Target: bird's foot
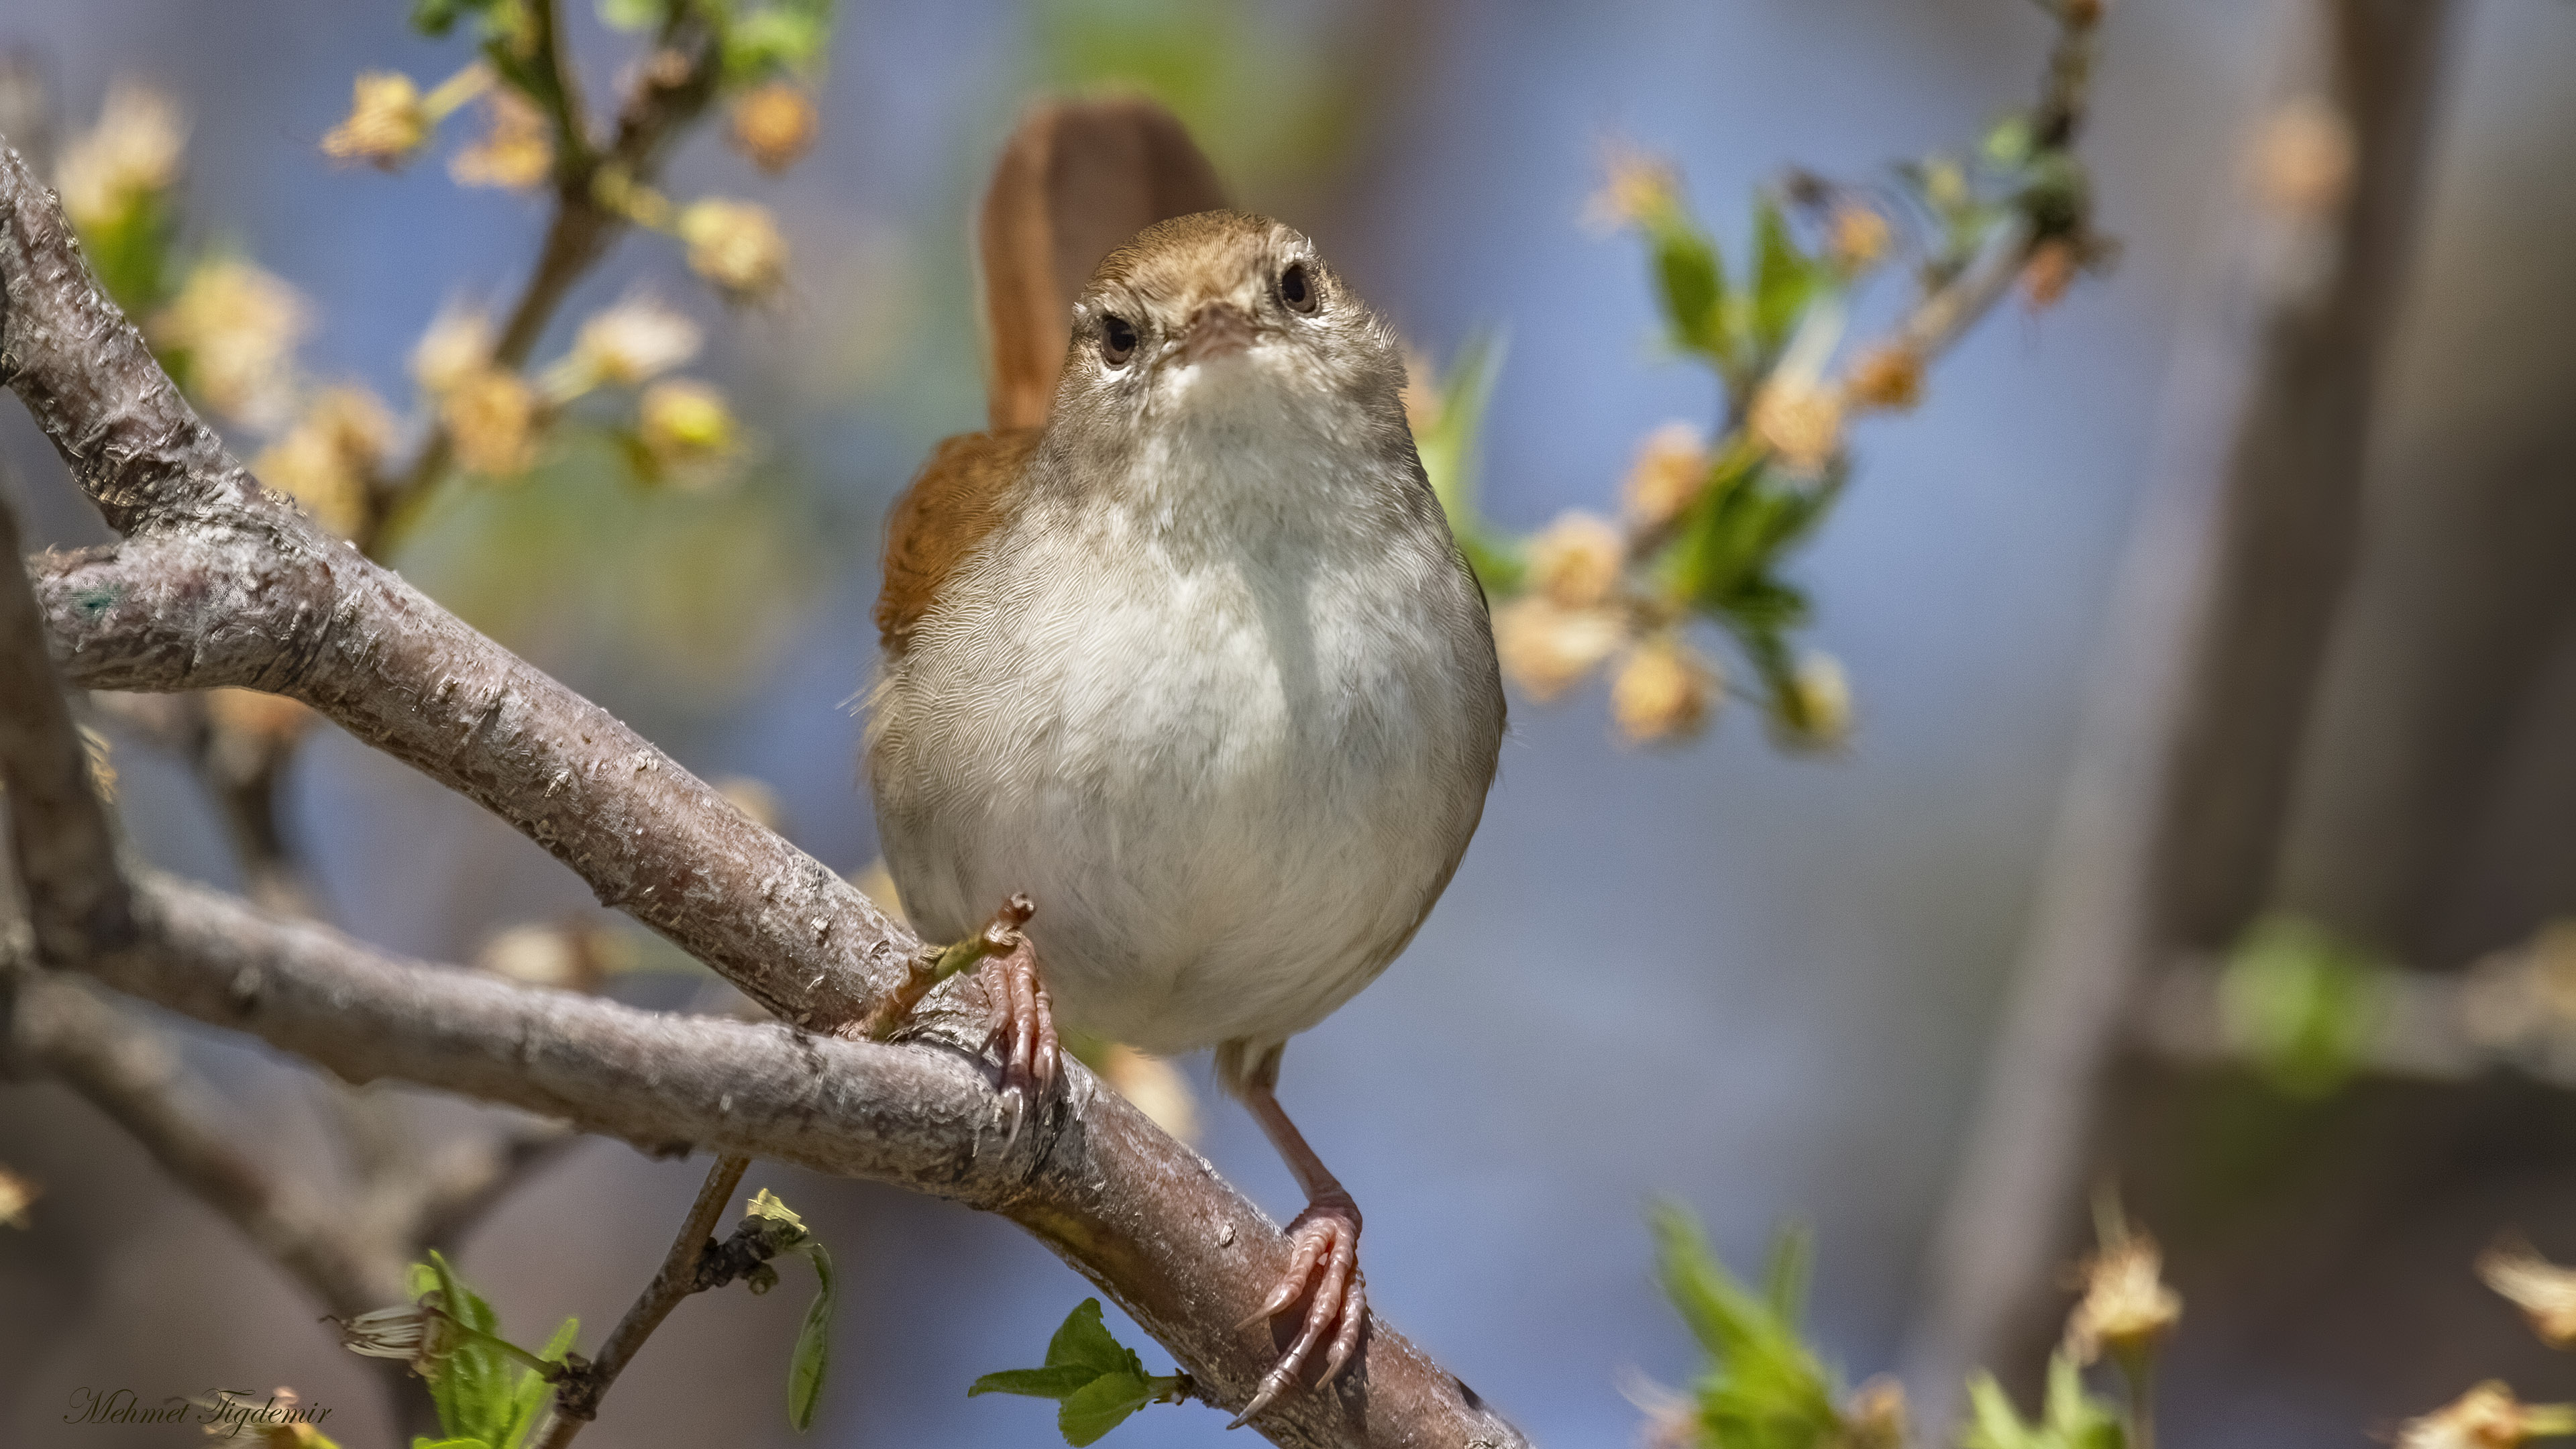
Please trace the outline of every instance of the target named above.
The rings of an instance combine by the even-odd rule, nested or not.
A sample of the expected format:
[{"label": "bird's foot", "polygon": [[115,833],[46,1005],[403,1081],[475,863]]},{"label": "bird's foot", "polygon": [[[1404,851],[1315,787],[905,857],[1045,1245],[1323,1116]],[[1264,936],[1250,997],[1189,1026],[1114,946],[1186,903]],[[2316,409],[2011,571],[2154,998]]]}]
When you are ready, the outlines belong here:
[{"label": "bird's foot", "polygon": [[1002,1060],[1001,1090],[1010,1110],[1009,1143],[1015,1143],[1028,1108],[1044,1100],[1060,1074],[1060,1047],[1049,998],[1040,976],[1033,945],[1021,934],[1004,953],[985,956],[978,966],[980,984],[993,1009],[992,1039]]},{"label": "bird's foot", "polygon": [[1349,1195],[1337,1192],[1318,1198],[1290,1224],[1289,1233],[1295,1252],[1289,1269],[1258,1310],[1238,1327],[1269,1320],[1306,1297],[1307,1305],[1297,1337],[1258,1386],[1254,1397],[1228,1427],[1239,1427],[1268,1406],[1297,1381],[1317,1346],[1330,1340],[1317,1386],[1329,1384],[1346,1369],[1358,1345],[1366,1315],[1364,1280],[1355,1257],[1362,1218]]}]

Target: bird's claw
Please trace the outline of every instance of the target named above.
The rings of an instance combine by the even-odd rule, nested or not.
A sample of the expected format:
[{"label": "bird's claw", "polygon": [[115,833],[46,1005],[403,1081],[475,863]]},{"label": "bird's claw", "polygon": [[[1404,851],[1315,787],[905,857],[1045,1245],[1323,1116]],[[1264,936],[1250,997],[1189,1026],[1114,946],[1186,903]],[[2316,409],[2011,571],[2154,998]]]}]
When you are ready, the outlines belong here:
[{"label": "bird's claw", "polygon": [[1355,1207],[1346,1200],[1313,1203],[1290,1227],[1295,1252],[1289,1268],[1258,1309],[1238,1325],[1239,1330],[1268,1320],[1306,1296],[1309,1301],[1296,1339],[1259,1383],[1253,1397],[1227,1428],[1241,1427],[1295,1384],[1317,1345],[1331,1336],[1318,1385],[1329,1384],[1347,1368],[1357,1349],[1366,1314],[1364,1281],[1355,1256],[1361,1221]]},{"label": "bird's claw", "polygon": [[1008,1145],[1015,1145],[1030,1104],[1044,1101],[1059,1076],[1060,1046],[1047,993],[1041,981],[1033,948],[1024,935],[1006,953],[985,957],[979,967],[985,992],[993,1007],[992,1037],[1002,1060],[1001,1089],[1010,1120]]}]

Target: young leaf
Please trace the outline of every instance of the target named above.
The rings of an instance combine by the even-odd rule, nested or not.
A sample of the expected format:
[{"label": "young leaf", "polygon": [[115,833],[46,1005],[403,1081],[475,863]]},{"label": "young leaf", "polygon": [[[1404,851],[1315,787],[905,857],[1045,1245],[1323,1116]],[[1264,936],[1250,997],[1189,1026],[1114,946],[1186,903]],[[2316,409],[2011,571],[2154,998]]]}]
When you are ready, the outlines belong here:
[{"label": "young leaf", "polygon": [[1143,1378],[1141,1361],[1134,1351],[1119,1342],[1105,1324],[1100,1300],[1088,1297],[1069,1315],[1050,1340],[1046,1360],[1047,1366],[1076,1365],[1090,1369],[1095,1375],[1125,1372]]},{"label": "young leaf", "polygon": [[1103,1374],[1061,1401],[1059,1412],[1059,1429],[1068,1444],[1078,1449],[1093,1443],[1154,1398],[1151,1387],[1141,1374],[1123,1371]]},{"label": "young leaf", "polygon": [[1754,345],[1764,359],[1776,355],[1823,282],[1826,272],[1797,248],[1777,201],[1766,195],[1758,200],[1755,213],[1756,249],[1752,315]]},{"label": "young leaf", "polygon": [[1091,1367],[1069,1363],[1047,1367],[998,1371],[981,1376],[970,1386],[968,1397],[991,1393],[999,1393],[1062,1400],[1100,1376]]},{"label": "young leaf", "polygon": [[1725,321],[1727,298],[1722,257],[1714,241],[1677,206],[1650,221],[1648,229],[1660,299],[1678,345],[1720,362],[1732,353]]},{"label": "young leaf", "polygon": [[2077,1364],[2062,1351],[2052,1356],[2042,1415],[2036,1423],[2025,1423],[1992,1375],[1981,1370],[1969,1379],[1970,1417],[1958,1436],[1961,1449],[2124,1449],[2126,1438],[2119,1415],[2084,1389]]},{"label": "young leaf", "polygon": [[[520,1449],[535,1426],[552,1386],[542,1375],[531,1369],[522,1368],[517,1376],[511,1402],[512,1421],[507,1434],[499,1443],[498,1449]],[[570,1353],[577,1339],[579,1324],[578,1317],[568,1317],[544,1346],[538,1357],[559,1363]]]},{"label": "young leaf", "polygon": [[489,1303],[466,1286],[441,1253],[431,1249],[428,1263],[442,1310],[471,1333],[459,1335],[453,1350],[440,1359],[430,1375],[430,1388],[442,1427],[449,1435],[471,1437],[497,1444],[506,1431],[511,1414],[511,1364],[497,1348],[477,1334],[498,1336],[497,1316]]},{"label": "young leaf", "polygon": [[811,1428],[827,1367],[829,1330],[836,1284],[829,1254],[819,1242],[809,1240],[798,1249],[813,1265],[818,1277],[818,1291],[808,1309],[793,1350],[789,1383],[789,1415],[792,1426],[801,1432]]},{"label": "young leaf", "polygon": [[1178,1400],[1187,1381],[1180,1375],[1147,1376],[1136,1353],[1117,1341],[1103,1321],[1101,1303],[1094,1297],[1077,1306],[1052,1336],[1043,1368],[1000,1371],[977,1378],[968,1394],[1005,1393],[1059,1400],[1059,1430],[1072,1446],[1089,1445],[1148,1403]]},{"label": "young leaf", "polygon": [[[1784,1449],[1821,1449],[1840,1428],[1840,1389],[1796,1331],[1793,1318],[1731,1275],[1709,1252],[1696,1222],[1678,1206],[1662,1205],[1654,1213],[1660,1271],[1669,1297],[1710,1356],[1712,1366],[1697,1389],[1699,1417],[1710,1443]],[[1792,1274],[1782,1274],[1774,1284],[1785,1289]],[[1796,1256],[1792,1249],[1775,1260],[1785,1264]]]}]

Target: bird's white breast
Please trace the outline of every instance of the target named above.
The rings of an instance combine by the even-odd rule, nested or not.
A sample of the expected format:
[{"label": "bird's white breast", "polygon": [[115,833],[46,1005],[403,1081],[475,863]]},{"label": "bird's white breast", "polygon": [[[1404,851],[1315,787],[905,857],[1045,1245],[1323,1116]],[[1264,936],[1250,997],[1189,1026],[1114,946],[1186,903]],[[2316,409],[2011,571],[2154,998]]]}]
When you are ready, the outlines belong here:
[{"label": "bird's white breast", "polygon": [[1015,890],[1038,904],[1031,928],[1059,1015],[1071,1026],[1163,1053],[1234,1040],[1273,1043],[1320,1020],[1386,965],[1435,899],[1478,819],[1500,737],[1500,703],[1483,606],[1413,477],[1324,476],[1306,458],[1235,447],[1150,455],[1140,466],[1166,472],[1119,496],[1057,494],[1020,509],[953,578],[877,691],[870,757],[883,842],[906,909],[930,939],[963,937]]}]

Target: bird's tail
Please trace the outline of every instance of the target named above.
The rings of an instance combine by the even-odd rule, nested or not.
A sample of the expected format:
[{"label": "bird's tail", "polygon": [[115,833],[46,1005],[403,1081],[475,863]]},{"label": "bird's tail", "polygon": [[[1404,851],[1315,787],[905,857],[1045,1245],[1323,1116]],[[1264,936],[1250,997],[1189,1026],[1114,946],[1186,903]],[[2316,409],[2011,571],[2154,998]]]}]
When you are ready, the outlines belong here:
[{"label": "bird's tail", "polygon": [[1177,118],[1155,102],[1135,97],[1039,103],[1022,118],[1000,156],[982,206],[979,223],[980,298],[986,336],[990,417],[994,430],[1041,425],[1049,412],[1068,345],[1070,308],[1103,257],[1144,228],[1165,219],[1223,207],[1227,202],[1216,172]]}]

